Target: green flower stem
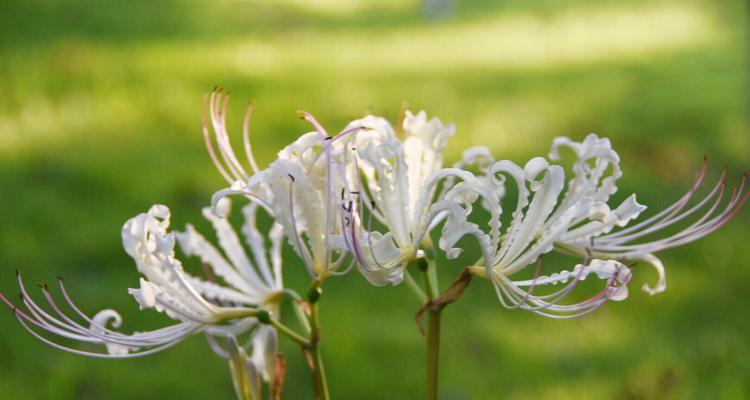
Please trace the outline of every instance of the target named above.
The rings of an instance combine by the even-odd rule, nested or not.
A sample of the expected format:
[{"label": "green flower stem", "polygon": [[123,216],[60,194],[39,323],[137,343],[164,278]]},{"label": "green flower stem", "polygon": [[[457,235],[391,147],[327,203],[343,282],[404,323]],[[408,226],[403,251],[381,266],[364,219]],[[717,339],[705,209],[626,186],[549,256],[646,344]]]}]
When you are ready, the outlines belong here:
[{"label": "green flower stem", "polygon": [[312,369],[313,378],[316,400],[330,400],[325,371],[319,345],[320,339],[319,308],[319,302],[317,301],[309,305],[311,306],[310,315],[311,337],[307,347],[308,356]]},{"label": "green flower stem", "polygon": [[293,341],[299,345],[304,346],[308,345],[309,340],[301,335],[295,332],[291,329],[277,320],[273,318],[270,323],[278,332],[286,336]]},{"label": "green flower stem", "polygon": [[437,284],[435,284],[436,280],[432,278],[429,269],[435,269],[433,265],[429,265],[427,270],[422,273],[424,285],[426,289],[426,294],[428,302],[429,301],[433,300],[436,296],[438,292]]},{"label": "green flower stem", "polygon": [[293,309],[296,317],[299,323],[307,334],[311,334],[311,329],[308,317],[306,313],[303,309],[300,303],[294,302],[293,305]]},{"label": "green flower stem", "polygon": [[257,309],[251,308],[230,308],[221,308],[217,313],[217,322],[225,320],[236,319],[251,317],[256,316],[258,312]]},{"label": "green flower stem", "polygon": [[441,310],[434,311],[430,310],[428,314],[427,345],[427,381],[426,398],[429,400],[436,400],[438,392],[438,377],[440,334]]},{"label": "green flower stem", "polygon": [[440,293],[438,281],[438,276],[437,267],[434,259],[428,259],[428,263],[427,276],[429,280],[428,288],[433,292],[431,299],[435,298]]},{"label": "green flower stem", "polygon": [[[427,353],[426,398],[429,400],[437,400],[439,374],[438,376],[441,319],[441,315],[442,309],[429,309],[428,314],[428,327],[426,336],[427,344]],[[428,301],[432,301],[436,297],[439,292],[437,284],[437,274],[435,262],[429,262],[427,270],[423,272],[424,283],[427,290]]]},{"label": "green flower stem", "polygon": [[404,270],[404,281],[406,285],[412,292],[418,300],[420,304],[426,303],[428,299],[427,296],[420,286],[417,283],[411,275],[408,270]]}]

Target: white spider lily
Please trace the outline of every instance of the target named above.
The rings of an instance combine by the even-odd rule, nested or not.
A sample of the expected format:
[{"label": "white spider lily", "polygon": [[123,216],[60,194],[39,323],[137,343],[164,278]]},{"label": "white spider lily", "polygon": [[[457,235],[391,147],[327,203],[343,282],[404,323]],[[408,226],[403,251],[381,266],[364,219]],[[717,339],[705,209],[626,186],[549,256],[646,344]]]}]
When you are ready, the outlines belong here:
[{"label": "white spider lily", "polygon": [[253,174],[248,174],[232,148],[226,128],[227,97],[217,88],[208,98],[210,117],[218,152],[216,152],[206,123],[203,130],[206,148],[219,173],[230,183],[229,187],[214,194],[212,201],[214,205],[228,195],[243,195],[262,206],[274,216],[288,238],[291,246],[303,261],[311,277],[319,281],[332,274],[339,274],[348,271],[349,267],[342,269],[346,247],[334,242],[341,242],[345,211],[340,208],[343,201],[335,195],[341,191],[348,192],[346,183],[348,155],[344,153],[341,139],[359,130],[357,127],[345,130],[332,138],[319,123],[308,113],[300,112],[302,117],[314,126],[315,131],[305,134],[279,152],[277,159],[266,169],[260,171],[253,156],[249,133],[249,123],[252,111],[252,103],[248,108],[243,124],[243,139],[244,149]]},{"label": "white spider lily", "polygon": [[[484,267],[473,271],[491,280],[504,307],[526,309],[546,316],[562,318],[579,316],[591,312],[608,300],[623,300],[627,295],[627,284],[631,277],[629,268],[620,262],[595,259],[586,264],[579,264],[571,271],[566,271],[542,277],[539,265],[532,280],[513,280],[512,276],[538,261],[541,256],[553,250],[555,242],[584,221],[607,219],[605,224],[618,224],[638,212],[626,207],[613,211],[604,202],[615,189],[611,179],[600,182],[602,174],[570,184],[564,198],[560,198],[565,185],[563,168],[551,165],[543,158],[533,158],[523,168],[509,161],[499,161],[489,167],[481,185],[467,179],[449,189],[445,199],[455,201],[444,209],[448,214],[439,245],[451,259],[457,257],[461,250],[454,245],[464,235],[472,235],[478,238],[483,252]],[[606,281],[605,287],[595,296],[578,304],[565,305],[559,304],[578,283],[592,274]],[[518,195],[509,226],[501,233],[502,202],[506,193],[506,175],[517,185]],[[482,197],[482,204],[489,212],[488,232],[468,220],[472,210],[472,192]],[[604,141],[594,157],[596,163],[610,164],[616,176],[619,172],[618,159],[610,152],[603,151],[608,142]],[[540,286],[566,284],[559,291],[544,295],[533,294]],[[636,204],[632,198],[625,204]]]},{"label": "white spider lily", "polygon": [[[457,169],[442,169],[443,155],[448,139],[456,132],[453,124],[444,125],[438,118],[427,119],[426,113],[422,111],[415,115],[407,111],[402,125],[405,138],[402,143],[387,120],[372,115],[349,123],[350,129],[361,128],[359,132],[351,137],[347,144],[356,157],[352,159],[354,175],[349,179],[356,183],[345,193],[352,196],[347,209],[352,212],[352,222],[344,239],[354,255],[362,272],[371,283],[378,285],[399,283],[403,278],[403,271],[409,262],[420,255],[424,240],[429,240],[428,233],[438,216],[431,213],[431,207],[436,201],[437,186],[444,179],[466,174]],[[386,228],[384,234],[372,228],[373,217]],[[360,179],[360,171],[364,178],[364,184]]]},{"label": "white spider lily", "polygon": [[[67,304],[83,322],[67,314],[58,306],[46,285],[41,287],[52,311],[46,310],[34,301],[27,291],[19,273],[18,278],[24,310],[18,308],[0,294],[1,299],[13,310],[19,322],[34,336],[53,347],[77,354],[105,358],[123,358],[147,355],[165,349],[198,332],[205,332],[210,338],[225,338],[249,332],[258,326],[255,316],[259,306],[275,311],[283,289],[280,272],[280,228],[271,229],[272,249],[267,252],[255,225],[256,206],[252,204],[244,208],[246,219],[244,230],[247,241],[255,253],[257,263],[254,267],[244,254],[238,239],[225,220],[217,219],[206,208],[203,212],[216,228],[222,248],[232,262],[226,261],[220,253],[191,228],[179,235],[187,253],[199,255],[212,269],[213,274],[223,279],[229,286],[225,287],[213,282],[203,280],[186,273],[174,255],[175,234],[168,231],[170,213],[167,207],[157,204],[147,212],[130,219],[122,229],[123,244],[127,253],[135,260],[138,270],[143,276],[140,280],[140,289],[128,289],[142,308],[151,308],[164,313],[180,322],[154,331],[125,334],[109,329],[108,323],[117,329],[123,320],[115,310],[104,310],[91,317],[81,311],[68,294],[60,278],[59,284],[61,292]],[[107,353],[69,348],[42,335],[45,331],[56,336],[80,342],[105,345]],[[265,326],[253,331],[251,341],[262,347],[262,341],[273,342]],[[257,364],[273,366],[274,360],[262,360],[259,352]],[[252,270],[240,272],[244,268]]]},{"label": "white spider lily", "polygon": [[[732,219],[746,202],[750,194],[745,187],[747,175],[743,175],[738,187],[733,188],[725,202],[726,168],[722,173],[717,183],[711,188],[706,196],[689,207],[691,200],[701,185],[705,177],[707,164],[704,159],[704,164],[690,190],[672,205],[641,222],[628,226],[626,225],[647,207],[636,204],[633,195],[614,211],[619,217],[618,223],[607,223],[609,215],[605,215],[597,221],[592,221],[568,232],[559,238],[556,245],[563,251],[576,254],[619,260],[624,262],[643,261],[653,266],[658,274],[658,283],[653,287],[644,284],[643,289],[653,295],[666,290],[666,280],[663,263],[653,254],[659,251],[683,245],[701,238],[715,231]],[[576,178],[571,182],[571,186],[586,179],[585,175],[595,175],[598,168],[586,168],[588,160],[593,155],[591,136],[579,144],[567,138],[559,138],[555,141],[550,157],[554,159],[558,157],[558,148],[563,146],[571,148],[577,157],[574,167]],[[683,229],[675,233],[656,239],[642,240],[649,236],[680,223],[686,224],[690,217],[695,215],[693,221]],[[611,232],[616,225],[621,228]]]},{"label": "white spider lily", "polygon": [[331,243],[341,237],[344,214],[338,194],[346,188],[346,159],[340,139],[358,130],[358,128],[344,130],[335,137],[329,136],[322,126],[308,113],[301,112],[302,118],[311,123],[316,130],[305,134],[279,152],[277,159],[266,168],[244,181],[235,181],[231,187],[215,193],[212,201],[215,205],[227,195],[238,194],[244,195],[268,208],[288,238],[289,243],[305,264],[311,277],[319,281],[332,274],[338,274],[347,256],[343,248]]}]

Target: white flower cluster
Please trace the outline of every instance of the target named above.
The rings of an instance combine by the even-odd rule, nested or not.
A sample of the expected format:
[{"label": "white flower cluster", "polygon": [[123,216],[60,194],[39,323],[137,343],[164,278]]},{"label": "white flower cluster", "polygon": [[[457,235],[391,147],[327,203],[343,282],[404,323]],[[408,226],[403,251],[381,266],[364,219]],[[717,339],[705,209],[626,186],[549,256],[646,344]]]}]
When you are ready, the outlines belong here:
[{"label": "white flower cluster", "polygon": [[[641,222],[632,224],[646,208],[631,195],[617,205],[611,202],[622,174],[619,157],[609,140],[590,133],[581,143],[565,137],[554,139],[548,158],[536,157],[522,165],[506,160],[497,160],[486,147],[470,148],[453,167],[444,167],[444,153],[456,128],[422,112],[406,112],[397,130],[384,118],[369,115],[354,121],[332,136],[307,112],[300,115],[315,128],[284,148],[266,169],[258,169],[249,139],[249,112],[244,124],[243,145],[249,164],[245,167],[233,150],[226,128],[227,99],[217,90],[209,98],[211,129],[203,128],[209,156],[230,186],[216,193],[203,214],[217,232],[219,249],[189,225],[184,233],[168,232],[170,210],[160,204],[128,221],[122,229],[123,245],[142,275],[139,288],[129,290],[141,308],[152,308],[178,321],[174,325],[154,331],[124,335],[104,326],[111,320],[117,328],[122,320],[116,312],[106,309],[90,319],[75,306],[60,282],[64,298],[86,323],[80,323],[61,312],[45,287],[43,292],[55,311],[49,314],[29,297],[19,276],[25,312],[1,298],[13,308],[20,323],[45,342],[76,353],[107,357],[130,357],[162,350],[197,332],[205,332],[216,352],[232,360],[233,371],[244,371],[237,390],[257,390],[258,378],[272,383],[277,366],[277,331],[258,322],[259,309],[277,317],[285,293],[297,296],[283,285],[281,255],[284,238],[296,253],[313,281],[320,282],[356,267],[372,285],[401,284],[410,265],[441,250],[448,259],[457,259],[467,246],[481,251],[481,258],[468,269],[491,282],[502,305],[557,318],[575,317],[591,312],[609,300],[626,299],[632,264],[639,261],[652,265],[658,273],[657,285],[644,287],[651,295],[665,290],[664,266],[654,253],[699,239],[728,222],[748,199],[744,180],[727,196],[723,176],[704,198],[691,202],[705,176],[705,165],[689,192],[672,205]],[[554,250],[579,257],[583,261],[566,270],[542,275],[540,257]],[[37,333],[41,330],[73,340],[107,345],[108,353],[85,352],[60,345]],[[250,202],[242,209],[244,242],[229,225],[230,195],[243,195]],[[590,298],[566,303],[564,298],[588,276],[600,279],[602,288]],[[206,279],[186,273],[174,251],[177,242],[186,256],[196,256],[207,268]],[[265,234],[257,227],[258,212],[266,213],[276,221]],[[563,147],[575,157],[570,174],[558,163]],[[659,237],[659,232],[678,223],[688,227]],[[245,346],[238,345],[236,337],[248,333],[250,338]]]}]

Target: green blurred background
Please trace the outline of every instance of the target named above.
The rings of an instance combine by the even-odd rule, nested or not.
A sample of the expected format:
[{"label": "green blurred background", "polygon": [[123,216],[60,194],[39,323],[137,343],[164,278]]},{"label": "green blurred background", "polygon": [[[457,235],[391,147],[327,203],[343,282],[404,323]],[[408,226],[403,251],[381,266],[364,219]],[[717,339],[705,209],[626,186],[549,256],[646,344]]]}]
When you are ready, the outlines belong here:
[{"label": "green blurred background", "polygon": [[[257,155],[262,163],[308,127],[296,117],[296,109],[309,110],[334,131],[367,109],[395,119],[402,101],[459,126],[447,154],[451,163],[467,145],[489,145],[497,156],[521,163],[533,155],[545,155],[554,136],[567,135],[581,139],[590,131],[612,138],[625,170],[617,199],[637,190],[640,200],[658,210],[686,191],[705,153],[709,155],[714,179],[725,162],[734,180],[750,165],[750,126],[748,122],[748,9],[742,1],[467,1],[330,0],[222,1],[49,1],[3,0],[0,4],[0,292],[15,296],[14,268],[20,267],[29,283],[52,282],[61,274],[85,311],[111,307],[123,311],[125,331],[157,327],[167,320],[153,312],[139,312],[125,289],[137,285],[137,272],[120,245],[120,224],[155,203],[169,204],[175,229],[190,221],[210,233],[198,210],[223,183],[203,150],[199,132],[203,94],[218,84],[234,92],[229,127],[238,134],[245,102],[253,98],[257,105],[253,126]],[[577,320],[556,321],[500,308],[487,282],[475,282],[467,294],[444,314],[442,399],[740,399],[750,397],[750,317],[746,310],[750,279],[747,211],[717,234],[685,248],[665,253],[669,290],[653,298],[638,289],[655,278],[651,270],[638,268],[629,299]],[[24,332],[10,313],[0,313],[0,399],[184,399],[233,398],[225,361],[213,355],[202,337],[193,337],[175,348],[144,359],[116,361],[86,359],[47,348]],[[324,350],[334,399],[406,399],[422,397],[424,349],[412,319],[417,305],[404,287],[374,288],[356,273],[328,282],[323,302]],[[289,366],[286,399],[310,398],[309,377],[294,346],[283,343]],[[304,270],[289,256],[286,277],[293,287],[304,288]],[[459,264],[442,268],[445,282],[458,274]]]}]

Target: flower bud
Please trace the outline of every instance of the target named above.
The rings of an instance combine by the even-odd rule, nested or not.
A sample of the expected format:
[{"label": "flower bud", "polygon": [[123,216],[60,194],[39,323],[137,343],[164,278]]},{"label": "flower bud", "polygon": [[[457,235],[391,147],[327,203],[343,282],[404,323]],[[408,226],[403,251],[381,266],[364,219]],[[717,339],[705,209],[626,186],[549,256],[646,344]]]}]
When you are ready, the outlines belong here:
[{"label": "flower bud", "polygon": [[413,260],[409,263],[409,267],[414,267],[423,272],[427,271],[429,265],[427,261],[424,257],[420,257]]},{"label": "flower bud", "polygon": [[271,322],[271,318],[270,314],[267,310],[261,309],[257,311],[257,313],[256,317],[260,323],[265,324],[270,324]]},{"label": "flower bud", "polygon": [[322,293],[322,289],[317,286],[311,287],[307,294],[307,299],[310,304],[312,304],[316,303],[319,299]]}]

